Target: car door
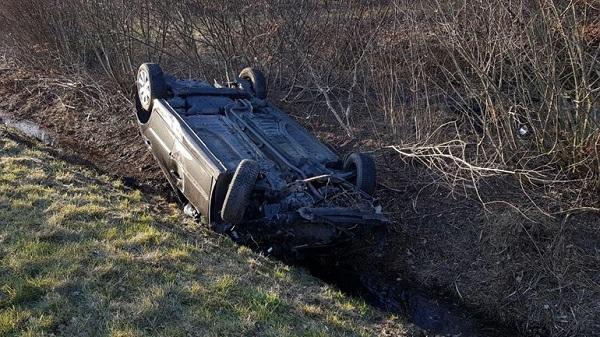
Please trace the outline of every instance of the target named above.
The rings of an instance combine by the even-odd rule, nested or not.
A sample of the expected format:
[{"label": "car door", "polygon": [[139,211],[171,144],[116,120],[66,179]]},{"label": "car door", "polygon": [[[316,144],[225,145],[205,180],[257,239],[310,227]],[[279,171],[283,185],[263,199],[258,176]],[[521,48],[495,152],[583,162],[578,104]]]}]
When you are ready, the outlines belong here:
[{"label": "car door", "polygon": [[172,166],[171,173],[176,183],[177,187],[184,195],[196,208],[202,214],[208,214],[213,177],[210,169],[206,167],[206,161],[200,158],[195,151],[191,151],[189,140],[185,137],[188,135],[182,135],[182,137],[176,137],[171,157]]},{"label": "car door", "polygon": [[175,144],[176,132],[180,132],[181,128],[176,118],[157,100],[155,106],[147,124],[144,135],[149,143],[151,150],[161,167],[165,172],[172,183],[173,178],[170,172],[172,170],[173,166],[171,155]]}]

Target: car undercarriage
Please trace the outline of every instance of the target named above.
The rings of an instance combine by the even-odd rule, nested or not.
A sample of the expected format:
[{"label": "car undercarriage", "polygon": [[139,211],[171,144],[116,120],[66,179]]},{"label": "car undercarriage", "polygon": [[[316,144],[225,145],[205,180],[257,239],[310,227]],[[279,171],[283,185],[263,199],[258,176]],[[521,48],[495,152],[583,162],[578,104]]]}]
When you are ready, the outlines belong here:
[{"label": "car undercarriage", "polygon": [[266,100],[267,88],[264,75],[256,69],[245,68],[235,82],[211,85],[204,81],[179,79],[164,74],[157,64],[145,64],[140,67],[137,81],[136,112],[142,136],[180,199],[187,203],[188,213],[203,216],[210,224],[228,231],[249,233],[251,240],[265,242],[286,242],[285,246],[294,249],[335,245],[360,233],[380,231],[388,222],[380,204],[373,196],[376,185],[375,163],[369,155],[357,152],[341,157],[331,148],[318,140],[294,120]]}]

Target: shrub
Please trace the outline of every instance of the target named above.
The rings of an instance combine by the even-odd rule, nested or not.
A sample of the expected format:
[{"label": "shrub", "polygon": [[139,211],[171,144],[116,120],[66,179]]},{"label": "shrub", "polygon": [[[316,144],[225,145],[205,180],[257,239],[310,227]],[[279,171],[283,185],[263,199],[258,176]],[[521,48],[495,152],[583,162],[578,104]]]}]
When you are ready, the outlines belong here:
[{"label": "shrub", "polygon": [[270,76],[271,87],[281,89],[273,94],[288,102],[312,102],[332,115],[348,136],[371,131],[378,134],[384,145],[398,145],[431,167],[436,167],[430,159],[449,161],[445,169],[454,171],[449,182],[462,174],[454,157],[469,163],[469,167],[498,168],[510,172],[525,170],[562,175],[562,179],[579,179],[587,186],[599,186],[600,110],[598,100],[600,93],[599,54],[600,42],[600,12],[591,2],[555,0],[492,2],[479,0],[469,2],[385,0],[315,1],[238,0],[225,2],[183,0],[171,3],[155,0],[116,1],[54,0],[5,0],[0,7],[6,42],[29,62],[82,68],[106,74],[123,89],[132,90],[131,80],[138,64],[148,61],[162,62],[169,71],[180,75],[219,78],[225,72],[231,79],[243,66],[254,65],[264,68]]}]

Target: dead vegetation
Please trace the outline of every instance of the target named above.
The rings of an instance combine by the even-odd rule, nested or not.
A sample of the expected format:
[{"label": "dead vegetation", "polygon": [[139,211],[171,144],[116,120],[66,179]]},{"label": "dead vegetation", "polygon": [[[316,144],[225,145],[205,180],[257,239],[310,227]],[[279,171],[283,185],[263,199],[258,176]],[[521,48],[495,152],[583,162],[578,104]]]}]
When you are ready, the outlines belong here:
[{"label": "dead vegetation", "polygon": [[[599,107],[600,83],[599,64],[600,42],[594,33],[600,17],[596,2],[548,0],[534,2],[516,1],[490,3],[482,0],[468,3],[435,1],[406,2],[401,0],[379,1],[304,1],[297,3],[232,1],[225,4],[199,1],[168,4],[152,0],[128,2],[109,1],[101,4],[76,0],[70,0],[55,4],[50,1],[6,1],[1,8],[7,43],[21,52],[19,58],[41,66],[58,65],[105,74],[126,93],[131,89],[131,77],[141,61],[161,61],[170,72],[207,78],[231,77],[245,65],[256,65],[265,69],[278,98],[291,103],[312,102],[312,110],[332,116],[348,136],[352,137],[368,130],[384,145],[416,146],[410,157],[421,157],[419,148],[427,147],[462,160],[472,167],[507,170],[532,170],[550,180],[574,179],[585,191],[595,191],[599,184]],[[574,200],[572,206],[592,206],[593,200]],[[447,144],[463,144],[463,150],[451,153]]]},{"label": "dead vegetation", "polygon": [[[141,148],[130,149],[137,136],[124,107],[134,71],[142,61],[157,61],[173,73],[211,79],[232,76],[245,65],[260,66],[270,77],[271,95],[320,135],[338,146],[361,146],[375,152],[384,177],[381,195],[401,226],[384,264],[396,266],[392,272],[404,273],[412,268],[399,261],[412,259],[416,279],[434,287],[440,287],[471,304],[524,329],[539,325],[554,336],[597,334],[600,258],[597,251],[600,193],[600,37],[600,4],[596,1],[541,0],[537,1],[319,1],[178,1],[169,3],[153,0],[88,2],[79,0],[53,1],[4,1],[0,6],[1,28],[5,42],[19,59],[47,74],[54,68],[66,69],[71,79],[51,79],[60,75],[19,75],[3,83],[4,94],[21,95],[7,110],[50,124],[67,143],[74,136],[106,129],[108,142],[82,137],[81,154],[97,152],[89,158],[121,173],[110,152],[120,152],[125,163],[131,162],[132,176],[143,177],[148,170],[129,158],[145,158]],[[47,115],[65,119],[46,118],[36,111],[41,105],[54,111]],[[75,102],[96,102],[82,111]],[[93,90],[89,88],[100,77],[103,85]],[[37,96],[31,107],[19,106]],[[449,270],[444,267],[454,263],[462,266]],[[25,92],[40,83],[36,92]],[[448,203],[440,204],[438,198],[446,198]],[[29,83],[18,77],[33,78]]]}]

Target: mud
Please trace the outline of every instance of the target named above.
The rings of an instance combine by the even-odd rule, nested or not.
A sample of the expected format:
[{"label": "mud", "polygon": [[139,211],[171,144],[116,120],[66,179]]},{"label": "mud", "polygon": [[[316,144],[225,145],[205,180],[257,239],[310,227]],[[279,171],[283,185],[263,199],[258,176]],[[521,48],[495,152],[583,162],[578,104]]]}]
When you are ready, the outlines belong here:
[{"label": "mud", "polygon": [[322,261],[310,261],[303,264],[312,274],[329,283],[335,285],[346,293],[361,297],[367,302],[383,310],[405,316],[418,327],[437,336],[488,337],[521,336],[514,329],[510,329],[483,317],[474,310],[461,306],[450,298],[433,289],[421,289],[414,284],[406,281],[389,279],[381,275],[360,272],[350,265],[340,264],[332,259]]},{"label": "mud", "polygon": [[38,125],[33,122],[25,120],[20,120],[14,119],[7,115],[0,113],[0,123],[7,126],[18,130],[27,136],[36,139],[46,145],[53,146],[57,135],[52,134],[49,130],[45,130]]}]

